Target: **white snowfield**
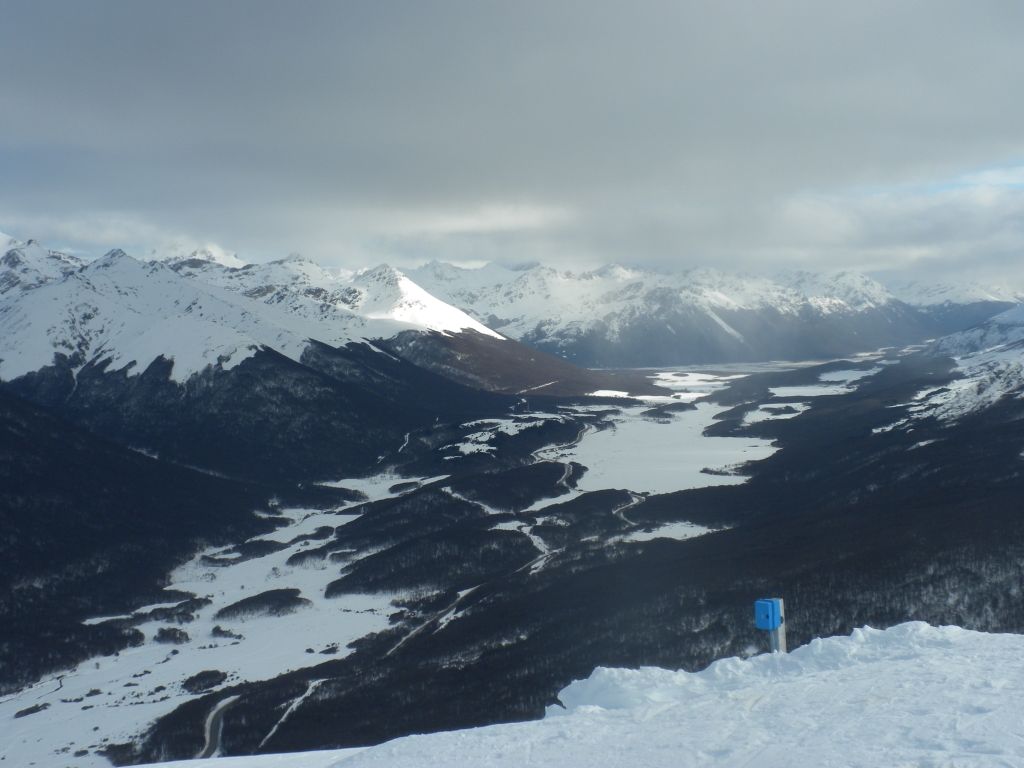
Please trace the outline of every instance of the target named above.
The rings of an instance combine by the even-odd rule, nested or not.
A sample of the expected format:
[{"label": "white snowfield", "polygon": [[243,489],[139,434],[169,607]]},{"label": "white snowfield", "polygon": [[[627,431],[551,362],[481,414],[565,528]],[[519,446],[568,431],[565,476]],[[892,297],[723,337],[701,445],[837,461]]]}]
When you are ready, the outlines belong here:
[{"label": "white snowfield", "polygon": [[[747,477],[740,472],[744,464],[767,458],[778,449],[768,440],[751,437],[711,437],[703,433],[727,407],[697,401],[745,374],[726,375],[679,370],[650,372],[651,381],[673,392],[671,396],[641,396],[633,398],[644,405],[622,405],[606,418],[608,428],[597,430],[589,426],[573,444],[544,448],[534,453],[537,459],[581,463],[588,470],[570,491],[572,495],[610,488],[625,489],[639,494],[666,493],[693,488],[744,483]],[[652,406],[677,404],[696,403],[694,409],[670,414],[662,418],[650,418],[644,414]],[[669,527],[659,535],[674,538],[687,538],[709,530],[696,527],[686,528],[683,536],[675,535],[682,530]],[[608,406],[567,406],[566,411],[608,410]],[[632,397],[629,392],[592,392],[591,395],[609,397]],[[543,507],[536,505],[530,511],[538,511]]]},{"label": "white snowfield", "polygon": [[765,654],[748,659],[728,658],[694,674],[647,667],[639,670],[598,668],[588,679],[572,683],[559,694],[565,708],[550,706],[543,720],[401,738],[363,751],[325,752],[165,764],[163,768],[379,768],[522,768],[530,766],[581,768],[681,768],[701,766],[768,768],[872,768],[1024,766],[1024,635],[982,633],[912,622],[885,630],[857,629],[851,636],[817,639],[787,655]]},{"label": "white snowfield", "polygon": [[12,379],[52,364],[55,354],[80,355],[81,364],[109,359],[113,371],[128,366],[130,376],[140,373],[159,356],[173,360],[172,378],[180,383],[211,365],[230,369],[266,346],[298,361],[311,339],[335,346],[390,337],[407,330],[449,333],[470,330],[500,339],[504,338],[457,309],[433,297],[395,269],[385,266],[352,274],[332,273],[300,257],[235,269],[224,265],[217,255],[183,261],[175,272],[174,260],[141,262],[118,250],[79,268],[34,245],[26,245],[5,255],[15,266],[4,265],[3,277],[23,290],[8,290],[0,300],[0,379]]}]

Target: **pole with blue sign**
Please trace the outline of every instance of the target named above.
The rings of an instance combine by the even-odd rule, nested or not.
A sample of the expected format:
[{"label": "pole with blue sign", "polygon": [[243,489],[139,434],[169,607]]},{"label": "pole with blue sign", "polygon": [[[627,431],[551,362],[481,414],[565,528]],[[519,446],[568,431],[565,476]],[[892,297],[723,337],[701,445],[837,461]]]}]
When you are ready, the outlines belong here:
[{"label": "pole with blue sign", "polygon": [[764,598],[756,600],[754,605],[755,623],[756,628],[769,631],[770,647],[772,652],[787,653],[787,647],[784,602],[782,598]]}]

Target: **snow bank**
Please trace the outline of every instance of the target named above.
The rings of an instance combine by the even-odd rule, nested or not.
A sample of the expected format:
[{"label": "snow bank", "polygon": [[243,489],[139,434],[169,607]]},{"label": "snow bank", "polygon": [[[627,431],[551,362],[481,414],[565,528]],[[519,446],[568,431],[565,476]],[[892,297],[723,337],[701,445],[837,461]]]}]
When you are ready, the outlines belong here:
[{"label": "snow bank", "polygon": [[885,630],[859,629],[850,636],[816,640],[788,654],[721,660],[698,674],[657,669],[597,669],[588,679],[570,684],[559,696],[566,707],[551,707],[544,720],[403,738],[356,753],[308,753],[304,763],[295,756],[237,758],[230,768],[327,768],[419,768],[430,765],[481,768],[537,766],[604,767],[756,766],[763,768],[802,766],[1024,766],[1024,666],[1024,636],[988,634],[915,622]]},{"label": "snow bank", "polygon": [[883,631],[865,628],[845,637],[816,640],[786,656],[763,655],[747,660],[725,659],[696,674],[655,669],[597,669],[589,679],[571,684],[560,695],[566,709],[552,707],[543,721],[403,738],[368,750],[338,763],[345,768],[406,767],[432,765],[488,767],[507,766],[740,766],[967,766],[1024,764],[1024,668],[1018,663],[1024,651],[1024,636],[975,633],[954,627],[934,628],[922,623],[908,623]]}]

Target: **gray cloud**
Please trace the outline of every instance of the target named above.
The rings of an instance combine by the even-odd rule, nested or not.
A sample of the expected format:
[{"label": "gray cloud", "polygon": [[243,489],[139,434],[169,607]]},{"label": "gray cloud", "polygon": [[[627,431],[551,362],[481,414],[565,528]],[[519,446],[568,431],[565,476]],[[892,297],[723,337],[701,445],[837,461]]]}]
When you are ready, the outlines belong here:
[{"label": "gray cloud", "polygon": [[6,4],[0,38],[4,66],[0,75],[0,229],[84,247],[148,246],[163,238],[219,242],[257,260],[300,250],[328,262],[357,264],[389,259],[440,258],[737,265],[754,269],[793,265],[906,269],[925,262],[947,269],[1008,268],[1024,246],[1021,185],[967,174],[1024,162],[1024,58],[1019,43],[1024,7],[1016,2],[707,3],[655,2],[283,2],[27,2]]}]

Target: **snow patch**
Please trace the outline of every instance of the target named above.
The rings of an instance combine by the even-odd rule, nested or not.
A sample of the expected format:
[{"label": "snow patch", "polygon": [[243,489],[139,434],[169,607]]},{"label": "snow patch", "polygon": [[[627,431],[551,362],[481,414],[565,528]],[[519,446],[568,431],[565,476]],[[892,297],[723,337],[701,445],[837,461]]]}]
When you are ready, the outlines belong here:
[{"label": "snow patch", "polygon": [[661,538],[684,540],[701,536],[711,533],[713,529],[689,522],[676,522],[666,524],[650,530],[635,531],[617,538],[618,541],[631,542],[643,542]]}]

